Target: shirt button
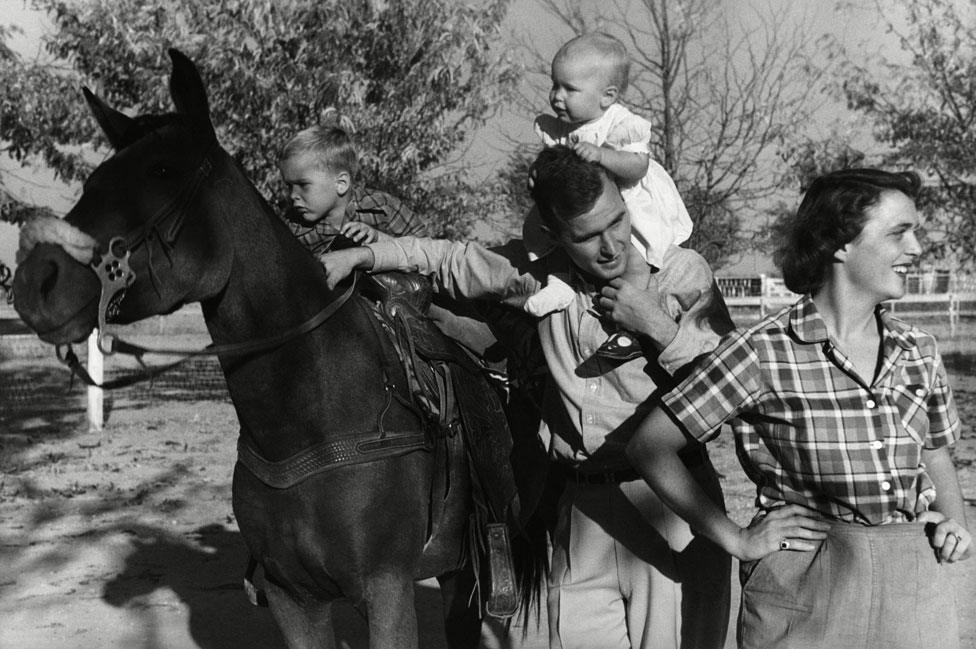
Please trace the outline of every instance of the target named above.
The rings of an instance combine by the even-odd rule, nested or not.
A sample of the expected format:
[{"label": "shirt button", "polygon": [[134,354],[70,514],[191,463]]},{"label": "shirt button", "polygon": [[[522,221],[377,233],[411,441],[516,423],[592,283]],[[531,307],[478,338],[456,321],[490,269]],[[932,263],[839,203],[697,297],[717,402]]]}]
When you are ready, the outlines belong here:
[{"label": "shirt button", "polygon": [[881,483],[881,487],[883,491],[888,491],[890,490],[892,485],[889,481],[884,481]]},{"label": "shirt button", "polygon": [[875,450],[879,450],[883,448],[884,444],[881,440],[876,440],[871,442],[871,448]]},{"label": "shirt button", "polygon": [[599,388],[598,384],[596,383],[589,383],[589,388],[591,392],[596,392]]},{"label": "shirt button", "polygon": [[914,392],[917,397],[921,397],[925,395],[925,390],[921,388],[916,388]]},{"label": "shirt button", "polygon": [[867,408],[872,409],[876,407],[876,403],[874,400],[870,399],[868,400],[867,400],[865,406],[866,404]]},{"label": "shirt button", "polygon": [[586,415],[585,419],[587,423],[592,424],[594,423],[595,419],[593,415]]}]

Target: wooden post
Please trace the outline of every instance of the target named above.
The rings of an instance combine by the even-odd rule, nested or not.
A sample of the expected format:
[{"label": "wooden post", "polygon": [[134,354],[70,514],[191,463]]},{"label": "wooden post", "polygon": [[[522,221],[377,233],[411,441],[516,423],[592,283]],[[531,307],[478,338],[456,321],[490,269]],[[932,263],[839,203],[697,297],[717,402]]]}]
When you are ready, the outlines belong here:
[{"label": "wooden post", "polygon": [[[87,411],[90,431],[101,431],[104,423],[104,407],[103,388],[90,386],[87,389]],[[102,383],[104,375],[104,357],[98,346],[98,330],[96,327],[88,338],[88,365],[87,370],[92,379],[98,383]]]}]

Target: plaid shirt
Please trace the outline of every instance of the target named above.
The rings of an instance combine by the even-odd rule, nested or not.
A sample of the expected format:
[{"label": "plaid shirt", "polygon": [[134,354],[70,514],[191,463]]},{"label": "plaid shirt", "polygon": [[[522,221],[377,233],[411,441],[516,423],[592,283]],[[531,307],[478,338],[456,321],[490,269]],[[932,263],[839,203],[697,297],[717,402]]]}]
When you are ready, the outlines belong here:
[{"label": "plaid shirt", "polygon": [[337,227],[323,219],[311,224],[305,223],[289,211],[284,219],[300,242],[315,255],[326,251],[342,225],[348,222],[361,222],[392,236],[424,236],[428,234],[427,225],[397,198],[389,194],[375,189],[354,187],[342,221]]},{"label": "plaid shirt", "polygon": [[703,441],[714,437],[723,422],[731,423],[743,469],[757,486],[757,505],[764,510],[786,503],[799,503],[838,520],[874,525],[912,520],[935,500],[935,489],[921,462],[921,449],[934,449],[956,442],[961,428],[944,367],[933,337],[877,309],[883,328],[883,359],[876,379],[870,384],[856,374],[850,361],[829,341],[826,326],[809,295],[751,328],[733,332],[685,381],[664,397],[664,405],[692,436]]}]

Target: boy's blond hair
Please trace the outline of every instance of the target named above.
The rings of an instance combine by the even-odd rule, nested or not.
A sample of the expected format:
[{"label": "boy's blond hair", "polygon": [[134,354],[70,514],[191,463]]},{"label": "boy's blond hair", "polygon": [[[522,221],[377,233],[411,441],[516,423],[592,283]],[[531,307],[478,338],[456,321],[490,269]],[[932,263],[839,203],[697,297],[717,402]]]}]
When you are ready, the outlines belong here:
[{"label": "boy's blond hair", "polygon": [[608,85],[616,86],[620,95],[626,91],[629,81],[630,58],[626,48],[620,40],[603,32],[592,32],[577,36],[561,46],[554,57],[553,61],[566,58],[581,56],[592,56],[600,61],[604,68],[607,75]]},{"label": "boy's blond hair", "polygon": [[280,162],[308,153],[314,155],[317,163],[320,167],[328,170],[333,173],[346,172],[354,179],[358,172],[359,166],[358,155],[349,133],[345,130],[336,126],[324,126],[318,125],[301,130],[283,146],[279,158]]}]

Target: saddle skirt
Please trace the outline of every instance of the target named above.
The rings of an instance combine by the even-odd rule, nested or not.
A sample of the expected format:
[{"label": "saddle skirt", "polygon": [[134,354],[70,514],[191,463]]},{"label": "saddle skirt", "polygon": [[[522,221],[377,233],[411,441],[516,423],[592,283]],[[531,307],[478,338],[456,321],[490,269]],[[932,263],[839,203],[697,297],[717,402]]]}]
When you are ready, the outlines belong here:
[{"label": "saddle skirt", "polygon": [[387,272],[370,276],[372,281],[364,282],[363,295],[370,303],[382,330],[390,337],[411,388],[411,398],[438,435],[462,435],[470,460],[476,501],[487,504],[489,520],[496,522],[519,519],[517,488],[511,464],[512,439],[498,387],[489,379],[489,370],[471,353],[439,329],[426,314],[431,303],[433,291],[429,280],[418,273]]}]

